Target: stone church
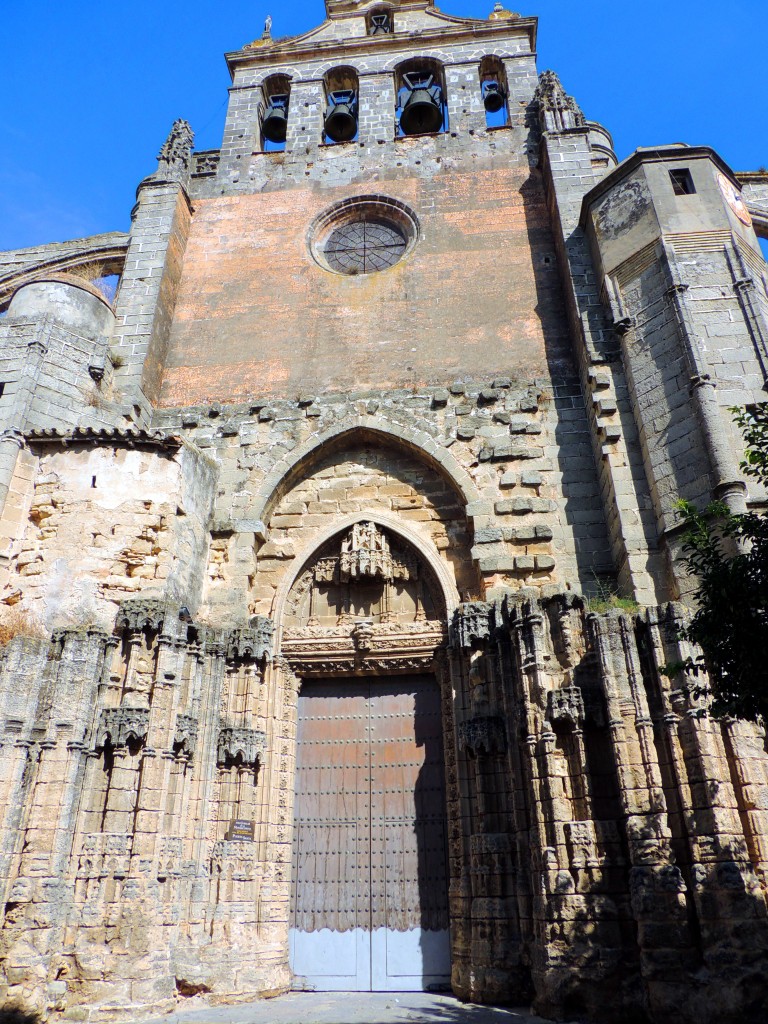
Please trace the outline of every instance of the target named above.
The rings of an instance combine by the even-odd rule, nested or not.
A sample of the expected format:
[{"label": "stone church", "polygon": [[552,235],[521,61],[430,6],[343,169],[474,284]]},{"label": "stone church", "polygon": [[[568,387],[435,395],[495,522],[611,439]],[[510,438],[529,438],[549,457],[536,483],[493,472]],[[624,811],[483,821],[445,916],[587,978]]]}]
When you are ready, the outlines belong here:
[{"label": "stone church", "polygon": [[618,164],[607,129],[589,120],[552,71],[536,71],[537,20],[495,7],[486,21],[447,16],[424,0],[326,0],[326,21],[297,38],[261,37],[226,56],[233,81],[221,149],[195,152],[190,125],[178,120],[138,189],[130,230],[0,254],[0,738],[0,1000],[53,1020],[118,1021],[206,1001],[229,1003],[294,989],[388,991],[451,988],[464,1001],[530,1005],[552,1019],[697,1024],[764,1024],[768,1010],[768,758],[764,728],[711,718],[701,686],[661,670],[687,653],[678,633],[693,586],[683,564],[676,501],[720,498],[735,510],[764,507],[767,497],[739,473],[742,442],[729,410],[765,399],[768,379],[768,273],[756,235],[768,233],[768,173],[734,173],[714,150],[679,144],[640,149]]}]

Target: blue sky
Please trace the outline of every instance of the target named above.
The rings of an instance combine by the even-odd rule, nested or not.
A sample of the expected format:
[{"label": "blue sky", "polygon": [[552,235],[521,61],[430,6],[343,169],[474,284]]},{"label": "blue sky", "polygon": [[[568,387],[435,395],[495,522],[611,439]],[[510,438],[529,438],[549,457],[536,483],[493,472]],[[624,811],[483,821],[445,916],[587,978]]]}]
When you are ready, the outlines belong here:
[{"label": "blue sky", "polygon": [[[0,59],[0,250],[114,230],[127,230],[137,182],[156,167],[155,156],[174,118],[182,116],[193,124],[198,149],[219,147],[229,79],[222,55],[260,36],[266,14],[273,14],[273,35],[295,34],[313,27],[324,18],[323,0],[301,0],[280,6],[268,0],[233,0],[217,9],[211,0],[142,0],[106,5],[85,0],[65,4],[59,0],[5,0]],[[602,122],[613,134],[620,158],[639,146],[679,141],[712,145],[735,170],[746,170],[768,165],[768,94],[760,46],[768,34],[768,0],[733,0],[726,6],[705,0],[647,0],[643,3],[623,3],[619,0],[527,0],[519,13],[539,16],[539,69],[554,68],[590,118]],[[494,0],[442,0],[443,11],[486,18]]]}]

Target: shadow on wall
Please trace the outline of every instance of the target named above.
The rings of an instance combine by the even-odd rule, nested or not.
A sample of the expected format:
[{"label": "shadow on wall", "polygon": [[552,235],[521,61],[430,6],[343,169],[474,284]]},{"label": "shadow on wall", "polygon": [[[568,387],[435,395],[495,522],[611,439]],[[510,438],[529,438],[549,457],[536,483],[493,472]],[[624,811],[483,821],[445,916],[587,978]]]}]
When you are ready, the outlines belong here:
[{"label": "shadow on wall", "polygon": [[[573,534],[577,576],[582,586],[589,590],[589,581],[601,576],[612,577],[615,572],[609,539],[586,407],[576,359],[573,351],[554,238],[551,229],[541,173],[535,168],[520,190],[524,212],[532,245],[531,257],[537,299],[535,309],[544,337],[546,358],[552,390],[551,400],[555,415],[556,469],[560,472],[565,520]],[[645,537],[646,544],[653,544],[652,538]]]},{"label": "shadow on wall", "polygon": [[26,1011],[18,1007],[8,1007],[4,1009],[0,1009],[0,1024],[42,1024],[42,1019],[37,1013],[30,1011]]}]

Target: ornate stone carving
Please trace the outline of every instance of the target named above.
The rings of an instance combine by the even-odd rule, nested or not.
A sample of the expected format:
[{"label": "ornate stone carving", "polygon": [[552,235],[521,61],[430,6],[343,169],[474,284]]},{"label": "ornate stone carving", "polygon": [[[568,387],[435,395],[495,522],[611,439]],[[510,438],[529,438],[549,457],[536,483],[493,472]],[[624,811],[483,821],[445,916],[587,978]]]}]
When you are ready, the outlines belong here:
[{"label": "ornate stone carving", "polygon": [[119,608],[116,620],[116,631],[125,630],[135,633],[148,629],[159,632],[163,624],[166,611],[166,603],[160,599],[146,599],[138,598],[124,600]]},{"label": "ornate stone carving", "polygon": [[574,98],[566,94],[557,74],[550,70],[546,70],[540,75],[539,82],[534,97],[534,102],[538,105],[541,131],[558,132],[585,125],[585,118]]},{"label": "ornate stone carving", "polygon": [[78,878],[96,878],[108,876],[125,877],[128,873],[133,841],[133,833],[93,833],[84,836],[78,861],[77,874]]},{"label": "ornate stone carving", "polygon": [[547,717],[553,726],[581,727],[584,721],[585,713],[585,707],[582,693],[580,688],[576,686],[571,686],[549,691],[547,699],[548,704]]},{"label": "ornate stone carving", "polygon": [[444,624],[434,620],[406,623],[371,623],[368,619],[336,627],[308,626],[285,630],[283,634],[281,652],[294,671],[300,674],[340,672],[353,673],[363,665],[368,670],[427,670],[432,667],[438,651],[446,644],[446,629]]},{"label": "ornate stone carving", "polygon": [[219,734],[217,746],[217,762],[220,766],[229,764],[239,761],[244,767],[255,768],[257,764],[261,764],[266,748],[266,735],[263,731],[246,728],[227,727],[222,729]]},{"label": "ornate stone carving", "polygon": [[387,537],[373,522],[361,522],[354,524],[346,538],[342,542],[339,566],[342,581],[363,578],[379,578],[383,580],[391,580],[393,576],[392,558]]},{"label": "ornate stone carving", "polygon": [[177,715],[174,743],[174,753],[192,758],[195,752],[198,735],[198,721],[190,715]]},{"label": "ornate stone carving", "polygon": [[314,568],[314,580],[319,583],[332,583],[337,581],[338,577],[338,573],[339,559],[334,557],[319,559]]},{"label": "ornate stone carving", "polygon": [[132,707],[103,708],[96,736],[96,748],[103,748],[108,740],[113,748],[122,748],[131,743],[139,745],[145,742],[148,734],[149,718],[149,709]]},{"label": "ornate stone carving", "polygon": [[158,175],[176,180],[183,180],[189,171],[191,162],[191,152],[194,140],[194,134],[188,122],[182,119],[176,119],[158,155]]},{"label": "ornate stone carving", "polygon": [[490,627],[491,605],[485,602],[467,602],[460,605],[454,614],[452,629],[452,637],[454,645],[462,649],[469,650],[475,645],[479,645],[490,639]]},{"label": "ornate stone carving", "polygon": [[252,842],[236,840],[224,840],[215,843],[211,855],[211,873],[223,875],[235,881],[250,881],[255,878],[256,870],[254,845]]},{"label": "ornate stone carving", "polygon": [[471,756],[501,754],[506,750],[506,732],[503,721],[499,716],[489,715],[487,716],[476,716],[466,720],[459,725],[459,745]]},{"label": "ornate stone carving", "polygon": [[357,650],[362,653],[370,651],[373,645],[374,634],[373,623],[369,620],[361,620],[354,624],[351,631],[352,640]]},{"label": "ornate stone carving", "polygon": [[227,638],[227,658],[259,661],[265,658],[270,661],[272,655],[272,644],[274,629],[272,620],[264,616],[256,616],[249,627],[232,629]]}]

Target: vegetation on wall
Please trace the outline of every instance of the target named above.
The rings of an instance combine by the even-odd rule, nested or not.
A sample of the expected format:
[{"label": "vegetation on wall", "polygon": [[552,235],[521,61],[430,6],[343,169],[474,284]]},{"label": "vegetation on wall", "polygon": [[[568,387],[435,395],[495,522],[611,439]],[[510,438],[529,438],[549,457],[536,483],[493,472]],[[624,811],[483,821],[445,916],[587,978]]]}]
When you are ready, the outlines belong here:
[{"label": "vegetation on wall", "polygon": [[[667,666],[667,674],[673,675],[683,671],[697,679],[708,673],[713,715],[768,721],[768,516],[760,512],[733,513],[722,501],[711,502],[703,511],[683,500],[680,510],[685,526],[684,553],[687,566],[699,579],[696,595],[697,611],[682,632],[682,638],[699,646],[701,653],[682,662]],[[735,418],[744,435],[746,450],[740,469],[768,489],[768,402],[736,413]]]}]

